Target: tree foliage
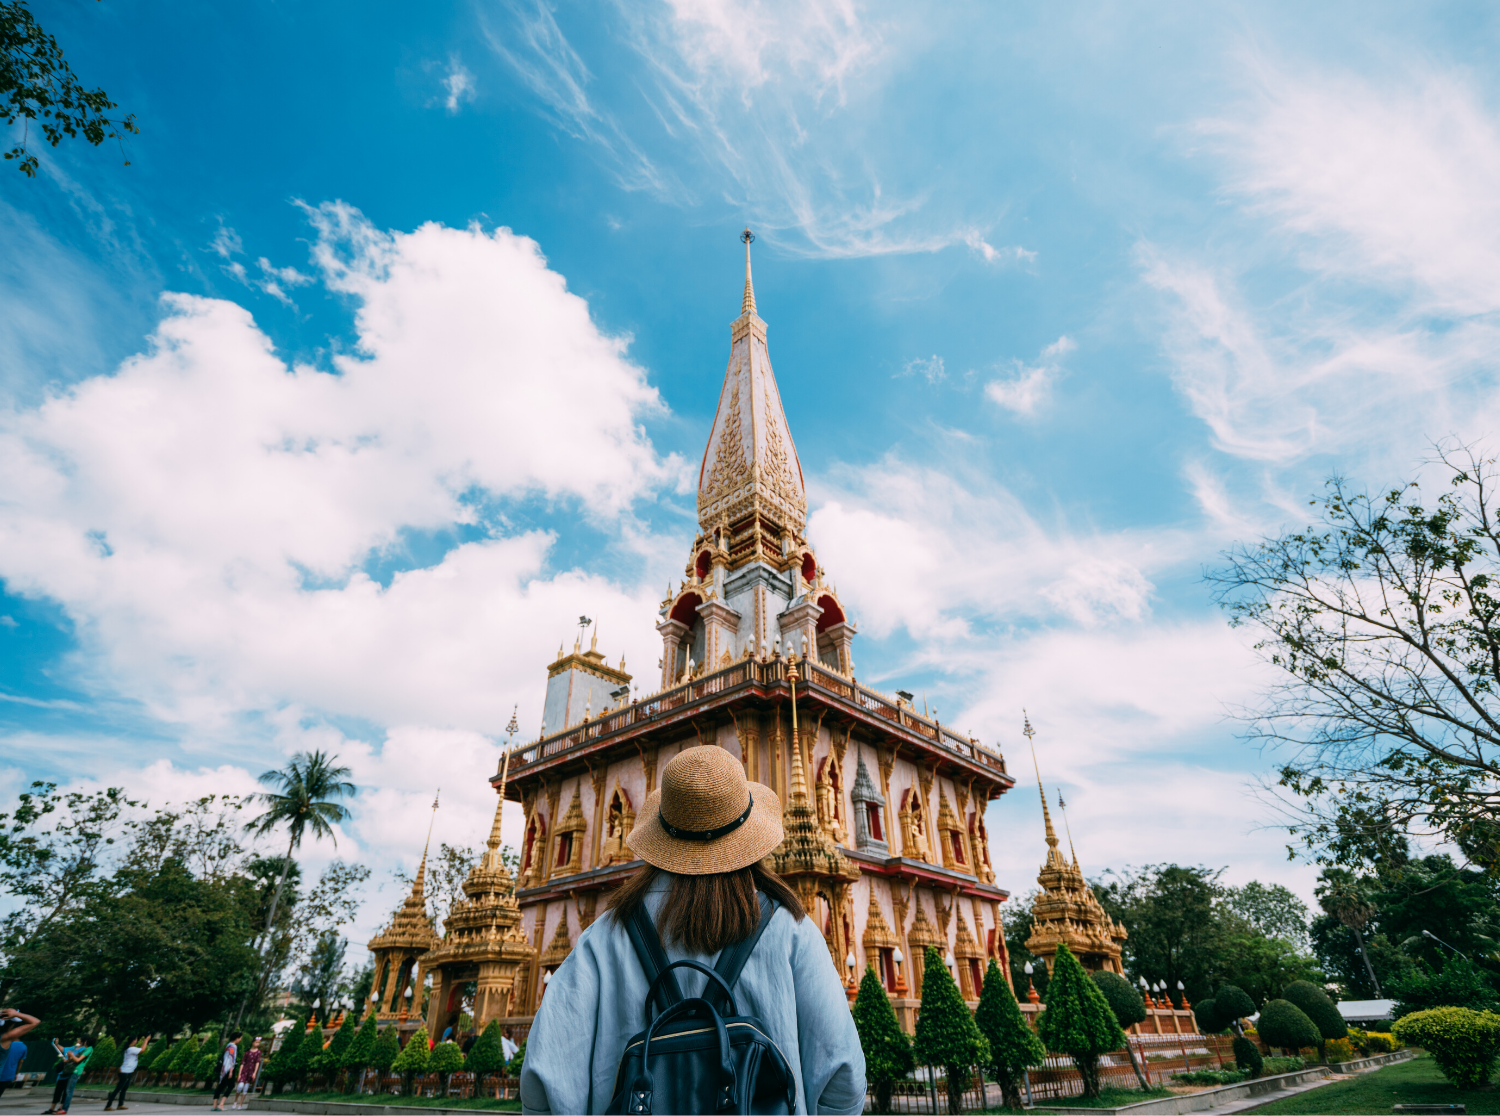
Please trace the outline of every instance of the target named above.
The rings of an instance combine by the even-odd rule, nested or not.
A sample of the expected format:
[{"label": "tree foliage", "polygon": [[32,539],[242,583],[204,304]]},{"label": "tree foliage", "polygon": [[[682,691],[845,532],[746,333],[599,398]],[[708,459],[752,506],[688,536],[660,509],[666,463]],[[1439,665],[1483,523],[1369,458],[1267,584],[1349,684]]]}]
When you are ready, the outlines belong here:
[{"label": "tree foliage", "polygon": [[503,1032],[498,1019],[491,1019],[476,1040],[466,1057],[466,1068],[479,1076],[495,1073],[501,1070],[505,1062],[502,1040]]},{"label": "tree foliage", "polygon": [[121,143],[124,133],[139,133],[133,114],[118,118],[108,115],[117,106],[100,87],[88,91],[72,72],[56,39],[39,26],[24,0],[0,0],[0,122],[10,126],[21,120],[25,125],[24,139],[3,155],[6,160],[16,160],[21,172],[33,178],[40,164],[26,146],[33,121],[39,128],[45,141],[55,148],[66,138],[81,138],[96,147],[111,138]]},{"label": "tree foliage", "polygon": [[1464,957],[1451,958],[1436,974],[1426,969],[1413,969],[1405,979],[1394,984],[1391,989],[1396,1001],[1393,1013],[1397,1019],[1413,1012],[1444,1006],[1457,1006],[1479,1011],[1500,1011],[1500,1001],[1493,983]]},{"label": "tree foliage", "polygon": [[1232,1048],[1237,1067],[1245,1072],[1252,1078],[1260,1076],[1264,1069],[1264,1059],[1255,1043],[1243,1035],[1236,1035],[1232,1044]]},{"label": "tree foliage", "polygon": [[992,1076],[1001,1086],[1004,1106],[1013,1109],[1021,1108],[1020,1082],[1024,1071],[1030,1066],[1040,1064],[1045,1056],[1045,1047],[1025,1020],[1010,987],[1004,979],[997,962],[991,957],[974,1017],[976,1025],[989,1046],[988,1065]]},{"label": "tree foliage", "polygon": [[1210,576],[1233,624],[1254,630],[1259,651],[1282,675],[1250,722],[1257,740],[1293,750],[1278,777],[1298,812],[1288,827],[1305,852],[1328,864],[1355,864],[1386,855],[1410,833],[1436,834],[1460,846],[1470,858],[1487,868],[1500,863],[1500,828],[1494,821],[1493,787],[1500,776],[1500,528],[1492,516],[1495,461],[1471,450],[1446,447],[1432,465],[1443,472],[1446,489],[1429,498],[1416,481],[1372,493],[1338,476],[1328,481],[1311,526],[1229,552],[1225,566]]},{"label": "tree foliage", "polygon": [[916,1065],[910,1039],[901,1028],[884,987],[873,968],[866,969],[852,1012],[865,1059],[867,1080],[874,1095],[874,1111],[881,1113],[890,1112],[893,1083],[910,1073]]},{"label": "tree foliage", "polygon": [[[1090,975],[1103,994],[1122,1029],[1143,1022],[1147,1016],[1144,1001],[1136,986],[1117,973],[1106,970],[1099,970]],[[1149,1090],[1149,1082],[1137,1061],[1134,1050],[1127,1041],[1125,1046],[1132,1068],[1142,1089]]]},{"label": "tree foliage", "polygon": [[451,1040],[436,1044],[431,1051],[427,1060],[426,1072],[440,1074],[442,1092],[446,1094],[449,1076],[465,1066],[465,1057],[459,1045]]},{"label": "tree foliage", "polygon": [[1320,1046],[1322,1036],[1313,1021],[1296,1005],[1284,999],[1274,999],[1263,1005],[1257,1024],[1257,1031],[1260,1037],[1268,1046],[1284,1048],[1294,1053],[1303,1048]]},{"label": "tree foliage", "polygon": [[914,1056],[923,1064],[944,1067],[947,1081],[949,1111],[954,1113],[962,1111],[962,1088],[973,1066],[983,1064],[988,1060],[988,1047],[937,948],[928,946],[925,955],[921,1004],[913,1047]]},{"label": "tree foliage", "polygon": [[372,1065],[382,1072],[390,1071],[401,1051],[398,1032],[395,1026],[386,1026],[379,1034],[372,1056]]},{"label": "tree foliage", "polygon": [[1125,1036],[1104,994],[1088,975],[1066,945],[1061,943],[1055,956],[1046,1006],[1037,1023],[1037,1032],[1048,1049],[1070,1055],[1083,1078],[1084,1097],[1097,1098],[1100,1088],[1098,1068],[1100,1056],[1125,1046]]},{"label": "tree foliage", "polygon": [[425,1073],[430,1053],[430,1038],[424,1025],[413,1033],[402,1048],[391,1067],[399,1073]]}]

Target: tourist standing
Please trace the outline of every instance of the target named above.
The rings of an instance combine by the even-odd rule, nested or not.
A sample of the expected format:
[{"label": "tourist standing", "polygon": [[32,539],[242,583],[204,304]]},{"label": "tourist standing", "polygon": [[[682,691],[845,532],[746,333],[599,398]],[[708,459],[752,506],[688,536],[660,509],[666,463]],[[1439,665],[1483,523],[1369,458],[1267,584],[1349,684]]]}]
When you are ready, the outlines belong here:
[{"label": "tourist standing", "polygon": [[27,1051],[27,1044],[20,1041],[21,1036],[35,1028],[41,1020],[11,1008],[2,1008],[0,1012],[0,1097],[9,1088],[16,1084],[16,1080]]},{"label": "tourist standing", "polygon": [[238,1059],[237,1041],[241,1036],[241,1032],[235,1031],[229,1036],[218,1063],[218,1070],[212,1105],[213,1111],[222,1111],[224,1101],[230,1098],[234,1088],[236,1064]]},{"label": "tourist standing", "polygon": [[151,1036],[148,1034],[137,1039],[126,1047],[119,1069],[118,1080],[108,1096],[105,1111],[116,1110],[123,1111],[127,1108],[125,1104],[126,1094],[136,1071],[140,1056],[149,1044]]},{"label": "tourist standing", "polygon": [[[731,992],[739,1015],[756,1017],[783,1055],[794,1084],[795,1113],[861,1114],[866,1098],[865,1062],[847,998],[821,930],[806,914],[794,891],[760,864],[783,840],[782,807],[776,790],[747,780],[740,761],[718,746],[686,747],[663,768],[660,788],[648,795],[626,844],[646,865],[612,894],[609,910],[584,930],[564,963],[553,974],[529,1034],[520,1085],[523,1113],[603,1113],[612,1100],[617,1071],[629,1039],[640,1030],[649,984],[627,928],[641,909],[656,927],[668,961],[690,960],[712,967],[723,949],[761,933]],[[708,979],[696,970],[674,969],[685,998],[702,995]],[[776,905],[761,928],[761,895]]]},{"label": "tourist standing", "polygon": [[506,1027],[503,1031],[501,1042],[503,1057],[507,1063],[513,1059],[519,1048],[514,1040],[512,1028]]},{"label": "tourist standing", "polygon": [[242,1109],[248,1107],[248,1101],[256,1086],[262,1063],[261,1039],[257,1036],[246,1054],[240,1069],[238,1081],[235,1090],[234,1109]]},{"label": "tourist standing", "polygon": [[77,1038],[72,1046],[64,1048],[54,1039],[52,1045],[63,1060],[58,1069],[51,1109],[46,1110],[47,1116],[65,1116],[70,1106],[74,1089],[83,1072],[94,1049],[81,1038]]}]

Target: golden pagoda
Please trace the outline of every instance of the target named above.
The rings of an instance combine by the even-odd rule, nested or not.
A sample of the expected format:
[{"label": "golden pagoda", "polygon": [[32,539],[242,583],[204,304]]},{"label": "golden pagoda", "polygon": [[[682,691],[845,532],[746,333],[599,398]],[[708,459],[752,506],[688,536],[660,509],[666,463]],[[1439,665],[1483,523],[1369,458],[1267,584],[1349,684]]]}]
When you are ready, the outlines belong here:
[{"label": "golden pagoda", "polygon": [[[425,846],[411,892],[384,929],[366,944],[374,957],[375,967],[371,1000],[365,1008],[382,1022],[403,1018],[409,1009],[404,994],[408,987],[421,989],[425,973],[420,961],[439,941],[427,910],[425,896],[425,875],[428,850]],[[436,798],[432,807],[435,815],[437,804]],[[430,844],[431,825],[427,839]]]},{"label": "golden pagoda", "polygon": [[501,855],[501,830],[505,799],[505,778],[510,756],[507,750],[498,787],[499,799],[486,849],[461,886],[465,897],[455,902],[444,923],[445,935],[421,960],[424,969],[434,976],[427,1014],[428,1034],[436,1038],[456,1022],[464,1009],[463,990],[470,981],[477,985],[471,1010],[473,1030],[481,1031],[490,1020],[511,1014],[518,970],[532,959],[536,951],[520,925],[521,915],[515,896],[515,882]]},{"label": "golden pagoda", "polygon": [[[1087,971],[1107,970],[1123,975],[1122,953],[1127,934],[1124,927],[1105,912],[1083,874],[1075,852],[1071,864],[1061,853],[1037,766],[1038,789],[1041,799],[1048,850],[1037,879],[1040,889],[1033,902],[1032,934],[1024,944],[1031,953],[1044,959],[1050,973],[1059,943],[1065,942]],[[1029,741],[1035,733],[1027,718],[1023,731]]]}]

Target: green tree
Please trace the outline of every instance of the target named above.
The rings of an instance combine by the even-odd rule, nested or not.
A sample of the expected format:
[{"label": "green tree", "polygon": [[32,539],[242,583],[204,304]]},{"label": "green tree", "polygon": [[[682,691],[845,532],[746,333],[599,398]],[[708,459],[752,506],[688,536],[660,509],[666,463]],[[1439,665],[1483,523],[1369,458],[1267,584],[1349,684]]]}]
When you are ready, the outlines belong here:
[{"label": "green tree", "polygon": [[1326,863],[1352,864],[1389,851],[1391,841],[1416,832],[1434,832],[1460,846],[1485,869],[1496,863],[1493,788],[1500,775],[1500,528],[1493,515],[1496,461],[1471,448],[1445,447],[1437,455],[1446,477],[1439,496],[1427,498],[1416,481],[1370,492],[1340,477],[1330,478],[1311,525],[1228,553],[1225,567],[1209,575],[1233,625],[1251,628],[1264,659],[1281,674],[1252,724],[1252,737],[1292,754],[1280,771],[1280,784],[1301,800],[1305,819],[1290,828],[1307,852]]},{"label": "green tree", "polygon": [[1192,1004],[1192,1011],[1199,1030],[1202,1034],[1214,1034],[1222,1031],[1227,1027],[1228,1023],[1218,1008],[1216,1000],[1211,997],[1198,1000]]},{"label": "green tree", "polygon": [[[1010,978],[1018,999],[1027,999],[1029,988],[1034,988],[1041,997],[1045,998],[1049,971],[1046,963],[1040,956],[1030,953],[1025,944],[1033,932],[1033,903],[1036,893],[1034,891],[1016,901],[1006,903],[1002,908],[1002,921],[1010,964]],[[1031,965],[1032,971],[1029,975],[1025,970],[1027,965]]]},{"label": "green tree", "polygon": [[370,1065],[377,1039],[377,1026],[375,1014],[371,1012],[364,1020],[342,1057],[342,1065],[350,1071],[347,1087],[347,1091],[358,1091],[363,1078],[363,1073]]},{"label": "green tree", "polygon": [[266,810],[246,827],[248,831],[260,836],[268,836],[284,826],[288,840],[282,873],[273,894],[265,924],[264,937],[268,945],[273,935],[277,910],[292,863],[292,855],[307,833],[336,842],[333,827],[350,817],[347,807],[334,800],[355,795],[356,787],[346,779],[351,773],[350,768],[337,765],[337,758],[318,751],[296,754],[284,769],[264,771],[259,778],[262,785],[273,789],[253,795],[254,800],[265,806]]},{"label": "green tree", "polygon": [[89,1067],[91,1071],[101,1071],[115,1066],[120,1055],[120,1050],[115,1040],[108,1035],[104,1035],[96,1041],[93,1055],[90,1060]]},{"label": "green tree", "polygon": [[853,1009],[853,1017],[865,1058],[867,1080],[874,1095],[874,1112],[889,1113],[894,1082],[913,1071],[915,1063],[910,1040],[900,1026],[885,989],[873,968],[867,967]]},{"label": "green tree", "polygon": [[1085,1097],[1092,1099],[1099,1096],[1100,1085],[1098,1069],[1100,1056],[1125,1046],[1125,1036],[1104,995],[1087,974],[1065,943],[1061,943],[1054,959],[1046,1008],[1036,1023],[1038,1034],[1049,1050],[1068,1054],[1073,1060],[1082,1077]]},{"label": "green tree", "polygon": [[401,1051],[398,1032],[395,1026],[386,1026],[379,1034],[372,1056],[372,1065],[383,1074],[390,1071]]},{"label": "green tree", "polygon": [[[1129,972],[1153,983],[1163,980],[1170,989],[1182,981],[1192,1002],[1208,995],[1214,982],[1216,957],[1225,932],[1216,905],[1224,890],[1218,879],[1220,870],[1158,863],[1112,880],[1108,885],[1095,887],[1095,892],[1108,913],[1123,923],[1128,935],[1126,946]],[[1051,979],[1057,979],[1054,965]]]},{"label": "green tree", "polygon": [[1001,1087],[1004,1108],[1021,1109],[1021,1078],[1027,1068],[1042,1063],[1046,1048],[1024,1019],[1014,994],[995,960],[990,958],[975,1016],[975,1024],[990,1047],[988,1063],[992,1077]]},{"label": "green tree", "polygon": [[301,1020],[289,1029],[282,1038],[280,1046],[268,1059],[263,1072],[267,1079],[273,1084],[274,1092],[278,1093],[292,1080],[291,1067],[296,1060],[306,1029],[306,1020]]},{"label": "green tree", "polygon": [[317,1061],[322,1057],[324,1040],[321,1028],[315,1025],[309,1031],[304,1020],[302,1035],[287,1062],[287,1082],[295,1086],[306,1081],[309,1075],[315,1071]]},{"label": "green tree", "polygon": [[1261,1039],[1267,1046],[1283,1048],[1294,1054],[1301,1049],[1320,1045],[1322,1038],[1317,1026],[1298,1006],[1284,999],[1274,999],[1263,1005],[1257,1024],[1257,1031]]},{"label": "green tree", "polygon": [[[190,1035],[183,1040],[169,1067],[165,1067],[168,1072],[178,1074],[185,1078],[190,1078],[196,1069],[197,1063],[200,1057],[200,1044],[196,1037]],[[178,1084],[191,1084],[190,1080],[180,1080]]]},{"label": "green tree", "polygon": [[9,126],[23,120],[27,128],[22,140],[3,156],[7,160],[18,160],[18,170],[33,178],[39,166],[37,158],[26,147],[31,122],[37,122],[44,140],[55,148],[66,138],[80,137],[96,147],[110,138],[121,144],[122,133],[137,134],[139,130],[133,114],[117,119],[108,114],[118,107],[101,88],[87,90],[70,69],[55,38],[40,27],[23,0],[0,0],[0,121]]},{"label": "green tree", "polygon": [[1217,945],[1209,968],[1215,979],[1243,989],[1254,1003],[1261,1003],[1276,996],[1281,988],[1294,981],[1311,980],[1322,981],[1324,976],[1312,956],[1298,952],[1289,941],[1277,938],[1268,938],[1255,931],[1243,931],[1230,926]]},{"label": "green tree", "polygon": [[1310,913],[1304,902],[1282,884],[1266,885],[1256,880],[1241,887],[1223,889],[1223,903],[1228,910],[1265,938],[1285,941],[1296,951],[1305,953],[1308,948],[1308,929]]},{"label": "green tree", "polygon": [[1246,1072],[1251,1078],[1259,1077],[1264,1070],[1264,1059],[1255,1043],[1245,1036],[1239,1033],[1233,1040],[1232,1047],[1237,1067]]},{"label": "green tree", "polygon": [[1348,1027],[1334,1003],[1322,989],[1306,981],[1295,981],[1284,989],[1282,998],[1294,1004],[1302,1010],[1319,1030],[1320,1040],[1318,1044],[1321,1057],[1324,1053],[1326,1040],[1348,1037]]},{"label": "green tree", "polygon": [[217,1043],[207,1042],[200,1049],[198,1060],[193,1069],[193,1080],[214,1083],[216,1078],[216,1072],[220,1054]]},{"label": "green tree", "polygon": [[403,1090],[409,1093],[411,1088],[411,1075],[419,1075],[425,1072],[430,1054],[430,1039],[425,1026],[420,1026],[409,1038],[392,1064],[392,1068],[404,1076]]},{"label": "green tree", "polygon": [[1398,1018],[1414,1012],[1444,1006],[1457,1006],[1479,1011],[1494,1011],[1500,1008],[1493,985],[1467,958],[1453,957],[1436,974],[1425,968],[1415,968],[1407,978],[1390,988],[1396,999],[1394,1014]]},{"label": "green tree", "polygon": [[[1133,1025],[1144,1022],[1147,1017],[1144,1001],[1135,986],[1119,974],[1105,970],[1099,970],[1090,975],[1104,996],[1123,1031]],[[1149,1091],[1150,1085],[1137,1061],[1134,1050],[1127,1038],[1124,1045],[1133,1070],[1143,1091]]]},{"label": "green tree", "polygon": [[1349,930],[1357,946],[1369,979],[1371,988],[1376,999],[1381,996],[1379,980],[1364,941],[1364,930],[1376,913],[1376,909],[1354,873],[1345,869],[1329,868],[1322,871],[1315,894],[1324,912]]},{"label": "green tree", "polygon": [[440,1096],[446,1096],[450,1075],[464,1067],[466,1059],[457,1043],[446,1041],[437,1044],[431,1051],[427,1063],[426,1072],[440,1074]]},{"label": "green tree", "polygon": [[962,1112],[962,1091],[974,1066],[988,1062],[988,1049],[938,949],[928,946],[925,955],[922,996],[913,1049],[915,1057],[925,1065],[944,1067],[950,1114]]},{"label": "green tree", "polygon": [[503,1068],[505,1061],[502,1042],[503,1034],[501,1025],[497,1019],[491,1019],[471,1048],[466,1058],[466,1068],[476,1075],[476,1089],[480,1077],[498,1072]]},{"label": "green tree", "polygon": [[527,1040],[523,1039],[516,1053],[507,1064],[506,1071],[508,1076],[519,1078],[524,1064],[526,1054]]},{"label": "green tree", "polygon": [[331,1086],[336,1075],[345,1064],[345,1054],[354,1041],[357,1028],[353,1012],[345,1012],[342,1023],[312,1068],[326,1075]]}]

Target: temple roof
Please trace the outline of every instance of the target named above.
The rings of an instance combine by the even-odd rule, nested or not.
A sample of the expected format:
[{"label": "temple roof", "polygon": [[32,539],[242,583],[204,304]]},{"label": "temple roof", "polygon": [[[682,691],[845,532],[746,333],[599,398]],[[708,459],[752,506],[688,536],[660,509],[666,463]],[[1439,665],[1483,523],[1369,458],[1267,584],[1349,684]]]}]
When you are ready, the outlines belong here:
[{"label": "temple roof", "polygon": [[716,415],[700,470],[698,505],[700,528],[706,534],[722,519],[733,525],[755,510],[780,527],[799,535],[806,520],[806,493],[802,473],[767,352],[766,323],[757,316],[750,267],[750,235],[746,229],[746,274],[741,315],[733,322],[731,352]]}]

